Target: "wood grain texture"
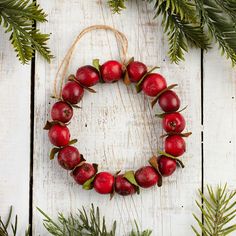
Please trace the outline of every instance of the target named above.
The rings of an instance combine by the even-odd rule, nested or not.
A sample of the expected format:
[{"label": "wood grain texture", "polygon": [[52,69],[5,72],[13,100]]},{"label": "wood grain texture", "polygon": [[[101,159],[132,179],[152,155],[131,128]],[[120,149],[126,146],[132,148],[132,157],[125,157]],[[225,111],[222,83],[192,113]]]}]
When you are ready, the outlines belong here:
[{"label": "wood grain texture", "polygon": [[24,231],[28,225],[29,199],[29,177],[30,155],[30,66],[22,66],[18,61],[8,39],[9,35],[5,35],[4,31],[0,30],[1,43],[0,46],[0,111],[0,125],[1,129],[0,134],[0,142],[1,146],[0,157],[0,215],[5,219],[8,215],[10,206],[14,205],[14,213],[18,213],[19,229],[19,235],[23,235]]},{"label": "wood grain texture", "polygon": [[[191,213],[195,208],[193,205],[196,189],[201,186],[201,130],[200,117],[201,111],[200,82],[200,52],[193,50],[186,58],[186,62],[179,65],[170,64],[167,58],[167,43],[165,39],[159,22],[153,19],[152,7],[140,2],[131,1],[128,5],[126,12],[120,15],[112,15],[104,1],[84,1],[72,0],[69,5],[67,1],[38,1],[48,13],[48,23],[39,27],[44,32],[53,32],[50,45],[56,58],[51,65],[47,65],[38,57],[36,61],[35,120],[33,208],[34,206],[33,235],[46,235],[41,222],[41,217],[35,209],[36,205],[46,211],[50,215],[55,216],[58,211],[68,212],[75,211],[83,205],[87,207],[92,203],[99,206],[109,222],[113,219],[117,219],[119,224],[117,235],[123,235],[129,232],[134,219],[144,228],[153,228],[153,235],[191,235],[190,224],[194,222]],[[194,130],[192,137],[188,139],[188,151],[183,159],[186,165],[184,170],[178,169],[174,176],[164,180],[164,186],[160,189],[156,187],[142,191],[141,195],[124,198],[116,195],[113,200],[109,202],[109,196],[100,196],[93,191],[86,192],[76,185],[68,173],[59,167],[56,160],[50,162],[48,156],[51,146],[48,140],[47,133],[42,131],[46,119],[50,119],[49,111],[53,101],[50,97],[52,90],[54,76],[59,63],[75,37],[83,28],[93,24],[107,24],[113,26],[126,34],[130,43],[129,48],[129,54],[149,65],[161,65],[161,73],[166,77],[169,84],[177,82],[179,86],[177,90],[183,102],[183,106],[190,105],[184,113],[187,120],[188,130]],[[70,126],[72,136],[79,139],[77,146],[86,159],[100,164],[100,169],[113,171],[135,169],[145,164],[149,158],[157,149],[162,147],[162,141],[158,138],[162,134],[161,121],[153,117],[158,108],[151,110],[149,99],[141,94],[136,94],[133,88],[127,88],[121,82],[116,84],[96,86],[97,94],[86,93],[81,104],[83,110],[78,110]],[[74,73],[78,66],[90,63],[93,58],[100,58],[102,62],[109,59],[119,59],[116,42],[113,35],[108,32],[99,31],[86,36],[81,42],[70,67],[70,73]]]},{"label": "wood grain texture", "polygon": [[230,62],[220,56],[217,46],[215,48],[204,55],[204,182],[214,185],[228,183],[231,189],[235,189],[236,175],[235,169],[236,167],[236,126],[235,122],[236,116],[236,69],[231,67]]}]

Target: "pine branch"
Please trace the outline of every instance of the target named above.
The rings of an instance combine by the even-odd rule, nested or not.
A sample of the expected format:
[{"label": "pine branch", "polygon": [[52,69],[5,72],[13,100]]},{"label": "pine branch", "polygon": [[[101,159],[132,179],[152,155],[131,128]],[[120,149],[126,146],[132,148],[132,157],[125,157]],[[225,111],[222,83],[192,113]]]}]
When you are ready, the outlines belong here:
[{"label": "pine branch", "polygon": [[[58,218],[58,223],[56,222],[45,213],[41,209],[37,208],[44,217],[44,226],[51,235],[58,236],[67,236],[72,235],[83,236],[87,235],[94,236],[116,236],[116,221],[113,222],[111,230],[108,230],[106,224],[105,217],[101,216],[98,206],[95,211],[95,209],[92,203],[89,213],[87,213],[84,207],[78,211],[78,214],[74,215],[70,214],[67,218],[61,213],[59,213]],[[140,231],[138,226],[135,221],[136,229],[132,231],[128,236],[151,236],[151,230]]]},{"label": "pine branch", "polygon": [[123,10],[126,9],[125,5],[125,1],[128,1],[126,0],[108,0],[108,4],[112,10],[114,14],[115,13],[119,13]]},{"label": "pine branch", "polygon": [[[181,60],[184,60],[184,54],[188,49],[189,46],[193,45],[204,50],[209,48],[209,43],[214,40],[218,43],[222,53],[226,55],[226,57],[231,59],[233,65],[236,64],[236,0],[166,0],[145,0],[149,3],[154,4],[155,17],[161,15],[163,19],[162,24],[168,37],[169,49],[168,55],[169,55],[171,61],[177,63]],[[110,7],[115,4],[117,0],[109,0]],[[202,29],[208,28],[205,32]],[[119,12],[123,9],[120,7]]]},{"label": "pine branch", "polygon": [[207,186],[207,195],[204,195],[199,189],[199,194],[204,204],[202,204],[196,200],[196,203],[201,212],[203,216],[203,224],[201,217],[197,217],[194,213],[193,215],[198,224],[201,231],[198,231],[193,225],[192,228],[196,236],[201,236],[199,235],[208,236],[225,236],[236,230],[236,224],[228,225],[236,216],[236,191],[229,192],[227,189],[227,185],[223,186],[225,187],[218,186],[215,192],[211,186]]},{"label": "pine branch", "polygon": [[[154,8],[155,8],[156,12],[155,17],[162,15],[162,24],[164,28],[164,32],[167,32],[168,39],[169,45],[169,50],[168,55],[171,61],[177,63],[181,60],[184,60],[184,52],[188,51],[188,44],[191,44],[195,46],[206,50],[209,46],[207,37],[204,34],[202,26],[197,21],[197,15],[193,14],[191,17],[192,23],[188,23],[186,20],[190,18],[184,9],[185,4],[187,8],[193,9],[193,4],[189,5],[188,3],[183,3],[180,8],[180,3],[177,8],[173,2],[169,4],[170,0],[165,0],[167,1],[162,0],[160,4],[156,4]],[[174,0],[177,2],[181,2],[181,0]],[[150,3],[153,0],[149,0]]]},{"label": "pine branch", "polygon": [[34,55],[34,50],[38,51],[49,63],[53,56],[47,46],[47,42],[49,39],[49,34],[43,34],[38,30],[34,29],[33,25],[34,21],[39,22],[46,22],[46,15],[43,11],[38,4],[29,0],[5,0],[0,2],[0,24],[6,29],[5,33],[10,33],[10,40],[15,50],[20,61],[24,64],[28,63]]},{"label": "pine branch", "polygon": [[[17,226],[18,222],[17,219],[18,219],[16,214],[15,219],[13,223],[11,223],[12,213],[12,207],[11,205],[10,210],[5,224],[2,220],[0,216],[0,235],[3,236],[13,236],[11,235],[16,236],[17,234]],[[29,232],[29,227],[27,231],[26,229],[25,236],[29,236],[30,235]]]},{"label": "pine branch", "polygon": [[[218,43],[221,50],[222,54],[226,54],[226,57],[231,59],[232,63],[232,65],[236,65],[236,31],[235,22],[225,14],[222,14],[222,6],[226,7],[229,4],[225,4],[221,5],[221,1],[209,0],[195,0],[198,10],[201,14],[203,19],[203,23],[207,26],[211,35]],[[231,13],[233,13],[235,18],[235,14],[236,2],[231,1],[231,5],[232,9]]]}]

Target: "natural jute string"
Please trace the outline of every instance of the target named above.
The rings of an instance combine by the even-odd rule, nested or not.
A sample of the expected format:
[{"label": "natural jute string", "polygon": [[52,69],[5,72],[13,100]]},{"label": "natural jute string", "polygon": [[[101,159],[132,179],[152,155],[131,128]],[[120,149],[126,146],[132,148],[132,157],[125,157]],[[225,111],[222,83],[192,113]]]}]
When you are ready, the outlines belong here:
[{"label": "natural jute string", "polygon": [[[124,64],[126,60],[126,56],[128,48],[128,41],[125,35],[121,32],[117,30],[112,27],[105,25],[93,25],[89,27],[88,27],[81,31],[74,41],[71,46],[68,50],[65,56],[60,64],[55,77],[54,84],[54,97],[60,99],[61,97],[62,89],[71,60],[73,54],[77,45],[80,40],[85,34],[90,32],[94,30],[108,30],[112,31],[115,35],[117,40],[120,44],[121,48],[121,53],[120,55],[121,59],[121,63]],[[59,74],[62,69],[62,71],[60,83],[60,89],[58,94],[57,87],[59,75]]]}]

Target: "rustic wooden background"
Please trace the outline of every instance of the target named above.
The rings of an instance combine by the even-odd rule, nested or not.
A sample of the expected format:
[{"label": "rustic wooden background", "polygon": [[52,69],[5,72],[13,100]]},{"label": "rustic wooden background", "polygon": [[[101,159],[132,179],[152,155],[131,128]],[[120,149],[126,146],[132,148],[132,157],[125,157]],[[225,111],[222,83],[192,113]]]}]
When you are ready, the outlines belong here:
[{"label": "rustic wooden background", "polygon": [[[49,66],[38,54],[30,66],[22,66],[17,60],[5,34],[1,30],[0,59],[0,122],[1,126],[0,137],[1,148],[0,153],[0,213],[6,217],[10,205],[14,205],[14,211],[19,215],[19,235],[23,235],[24,230],[29,223],[33,224],[32,235],[47,235],[42,223],[42,217],[36,209],[36,205],[52,216],[56,216],[58,211],[62,211],[66,214],[83,206],[88,207],[92,203],[99,206],[109,222],[116,218],[118,222],[118,235],[127,235],[135,218],[141,227],[153,229],[153,236],[192,236],[190,225],[194,223],[192,212],[198,213],[194,201],[197,196],[197,189],[209,184],[228,183],[231,189],[235,189],[236,183],[236,75],[229,62],[220,57],[216,46],[204,55],[198,50],[192,49],[186,56],[186,60],[178,65],[171,64],[167,57],[167,42],[160,25],[160,20],[153,20],[152,7],[141,1],[129,1],[127,8],[121,15],[113,15],[104,0],[91,1],[73,0],[69,2],[64,0],[52,0],[48,1],[38,0],[48,14],[48,23],[37,26],[44,32],[52,32],[50,46],[55,58]],[[187,120],[187,130],[194,133],[187,141],[188,150],[182,159],[187,167],[183,170],[179,169],[172,177],[165,179],[163,187],[143,190],[141,194],[124,198],[116,195],[113,200],[109,202],[109,196],[100,196],[93,191],[86,192],[76,185],[68,173],[60,168],[56,161],[49,161],[48,154],[51,147],[46,134],[42,129],[49,115],[54,76],[59,63],[68,49],[72,41],[82,29],[93,24],[106,24],[114,27],[125,33],[129,41],[129,55],[148,64],[161,66],[160,72],[166,77],[169,84],[178,82],[177,91],[182,99],[182,106],[189,105],[184,114]],[[162,132],[160,121],[152,116],[159,110],[150,108],[149,99],[141,94],[137,95],[132,87],[126,88],[121,82],[110,85],[96,85],[97,94],[86,94],[81,104],[83,109],[78,111],[71,124],[72,136],[79,139],[78,147],[87,159],[99,163],[103,170],[135,169],[141,166],[157,149],[162,147],[162,140],[158,139]],[[98,31],[85,36],[79,45],[69,71],[73,74],[78,66],[90,63],[93,58],[100,58],[102,62],[109,59],[120,59],[114,35],[104,31]]]}]

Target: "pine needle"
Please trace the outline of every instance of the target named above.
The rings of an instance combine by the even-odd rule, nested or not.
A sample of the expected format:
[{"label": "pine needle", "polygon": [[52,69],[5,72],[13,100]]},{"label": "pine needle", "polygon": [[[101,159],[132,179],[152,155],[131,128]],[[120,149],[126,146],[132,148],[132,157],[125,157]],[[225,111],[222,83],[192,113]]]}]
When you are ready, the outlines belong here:
[{"label": "pine needle", "polygon": [[236,224],[229,225],[236,216],[236,201],[235,197],[236,195],[236,191],[228,191],[227,185],[222,186],[218,186],[215,191],[211,186],[207,186],[207,193],[203,194],[199,189],[199,195],[202,201],[195,201],[203,217],[203,223],[202,221],[202,217],[197,217],[194,213],[193,215],[200,229],[200,231],[193,226],[192,225],[193,232],[194,230],[195,235],[200,236],[200,235],[207,236],[225,236],[231,233],[236,230]]}]

